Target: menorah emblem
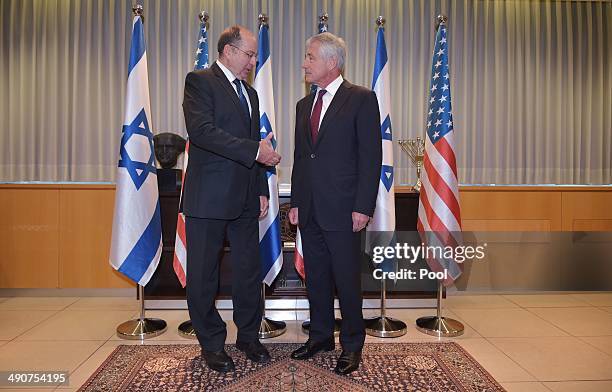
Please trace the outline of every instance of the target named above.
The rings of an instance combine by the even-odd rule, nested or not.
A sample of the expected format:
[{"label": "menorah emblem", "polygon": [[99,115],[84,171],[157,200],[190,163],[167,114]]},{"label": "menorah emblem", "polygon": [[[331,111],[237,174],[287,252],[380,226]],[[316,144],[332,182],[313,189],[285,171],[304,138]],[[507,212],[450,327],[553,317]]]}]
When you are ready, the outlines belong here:
[{"label": "menorah emblem", "polygon": [[425,141],[420,137],[415,138],[417,139],[399,140],[398,142],[402,148],[409,156],[411,161],[416,168],[417,172],[417,180],[413,187],[416,192],[419,192],[422,184],[420,178],[421,174],[421,170],[423,166],[424,155],[425,149]]}]

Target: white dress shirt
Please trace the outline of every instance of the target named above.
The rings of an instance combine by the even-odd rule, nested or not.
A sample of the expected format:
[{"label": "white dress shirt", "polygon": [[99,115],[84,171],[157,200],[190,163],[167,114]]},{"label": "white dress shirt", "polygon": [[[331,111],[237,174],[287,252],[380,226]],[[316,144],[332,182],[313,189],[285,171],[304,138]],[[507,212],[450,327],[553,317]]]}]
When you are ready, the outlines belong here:
[{"label": "white dress shirt", "polygon": [[[327,110],[339,88],[344,80],[341,74],[339,76],[325,87],[326,92],[322,98],[322,106],[321,115],[319,119],[319,128]],[[313,106],[311,109],[311,115],[317,100],[319,92],[323,88],[318,87],[315,94],[315,98],[313,102]]]},{"label": "white dress shirt", "polygon": [[[234,83],[234,81],[236,77],[228,68],[219,61],[216,61],[217,64],[223,72],[227,78],[237,95],[238,96],[238,92]],[[249,115],[251,115],[252,111],[249,96],[244,85],[241,80],[240,86],[241,86],[242,93],[246,99],[248,105],[249,111]]]}]

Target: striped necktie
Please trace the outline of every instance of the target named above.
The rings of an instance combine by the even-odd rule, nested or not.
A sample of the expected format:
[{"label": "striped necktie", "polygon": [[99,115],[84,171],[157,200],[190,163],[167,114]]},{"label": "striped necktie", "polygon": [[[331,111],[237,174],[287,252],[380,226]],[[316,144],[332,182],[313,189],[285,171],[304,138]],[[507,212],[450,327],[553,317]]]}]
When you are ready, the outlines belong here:
[{"label": "striped necktie", "polygon": [[250,116],[248,104],[242,90],[241,86],[241,82],[237,77],[233,82],[236,86],[239,99],[246,115],[248,120],[250,121]]},{"label": "striped necktie", "polygon": [[319,128],[320,118],[322,110],[322,97],[327,91],[323,89],[319,91],[316,103],[315,103],[310,119],[311,134],[313,145],[315,144],[317,139]]}]

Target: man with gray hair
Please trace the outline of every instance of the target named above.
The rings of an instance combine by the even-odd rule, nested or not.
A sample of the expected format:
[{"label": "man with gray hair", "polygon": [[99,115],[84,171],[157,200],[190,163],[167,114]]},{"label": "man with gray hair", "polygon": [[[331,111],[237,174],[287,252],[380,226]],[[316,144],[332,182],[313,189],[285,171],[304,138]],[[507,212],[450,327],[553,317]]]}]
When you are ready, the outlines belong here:
[{"label": "man with gray hair", "polygon": [[307,359],[322,351],[334,350],[334,287],[336,288],[343,320],[340,335],[342,350],[335,369],[335,373],[347,375],[359,367],[365,336],[362,306],[360,267],[360,234],[374,214],[382,157],[381,136],[378,103],[373,91],[347,82],[342,76],[346,55],[346,46],[343,40],[330,33],[326,32],[312,37],[306,42],[306,53],[302,67],[307,81],[317,86],[316,92],[300,100],[296,107],[296,117],[294,163],[291,182],[291,207],[289,218],[292,224],[299,225],[302,239],[307,291],[310,305],[311,328],[308,341],[290,355],[295,359]]}]

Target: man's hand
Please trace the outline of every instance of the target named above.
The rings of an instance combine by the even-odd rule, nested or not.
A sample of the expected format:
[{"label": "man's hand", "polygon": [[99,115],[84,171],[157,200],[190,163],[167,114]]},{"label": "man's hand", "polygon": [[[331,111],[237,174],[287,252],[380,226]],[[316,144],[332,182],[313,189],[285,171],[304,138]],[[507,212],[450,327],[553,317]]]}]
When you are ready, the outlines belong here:
[{"label": "man's hand", "polygon": [[298,208],[296,207],[292,207],[294,208],[291,208],[288,214],[289,220],[292,225],[298,225],[299,221],[298,218]]},{"label": "man's hand", "polygon": [[259,196],[260,198],[260,212],[259,219],[261,219],[265,217],[267,215],[269,206],[268,198],[265,196]]},{"label": "man's hand", "polygon": [[356,212],[352,212],[353,232],[358,232],[365,228],[371,218],[369,216]]},{"label": "man's hand", "polygon": [[277,165],[280,161],[281,157],[273,148],[271,141],[273,134],[270,132],[264,139],[259,142],[259,152],[257,158],[257,162],[261,163],[267,166],[273,166]]}]

